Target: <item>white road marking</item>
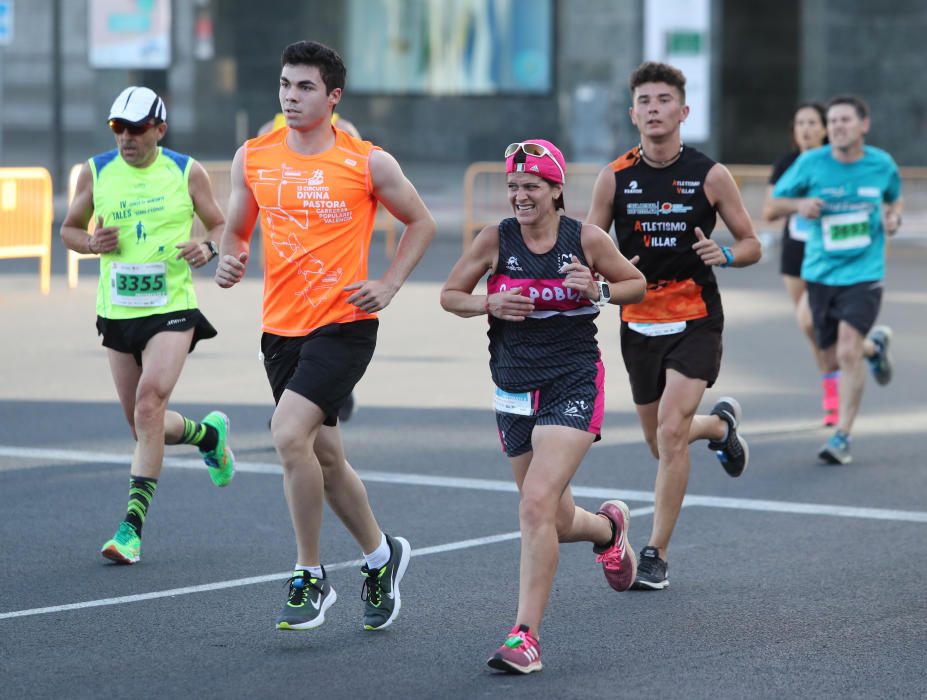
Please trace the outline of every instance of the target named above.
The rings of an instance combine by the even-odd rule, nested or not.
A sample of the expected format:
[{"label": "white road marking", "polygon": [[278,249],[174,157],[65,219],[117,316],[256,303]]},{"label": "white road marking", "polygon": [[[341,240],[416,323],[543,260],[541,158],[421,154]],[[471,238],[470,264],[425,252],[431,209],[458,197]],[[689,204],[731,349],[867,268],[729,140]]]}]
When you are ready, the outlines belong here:
[{"label": "white road marking", "polygon": [[[291,575],[290,571],[277,573],[153,592],[53,606],[0,613],[0,620],[99,607],[132,603],[161,598],[199,593],[283,580]],[[427,547],[413,549],[411,557],[419,557],[488,545],[520,538],[520,532],[516,531]],[[361,567],[363,560],[357,559],[324,566],[328,572],[351,567]],[[632,516],[653,513],[653,507],[646,507],[630,511]]]},{"label": "white road marking", "polygon": [[[765,500],[691,495],[685,497],[684,505],[756,511],[923,523],[927,523],[927,512]],[[134,595],[103,599],[63,605],[0,613],[0,620],[96,607],[131,603],[160,598],[219,590],[285,579],[290,572],[279,573]],[[360,476],[368,482],[514,493],[517,489],[511,481],[371,471],[362,471]],[[129,464],[130,456],[106,453],[0,446],[0,457],[78,463]],[[520,532],[510,532],[413,550],[412,556],[423,556],[487,545],[520,538]],[[573,486],[574,496],[603,499],[616,498],[654,503],[654,492],[579,486]],[[273,463],[241,462],[236,465],[237,470],[246,473],[281,474],[280,465]],[[164,466],[177,468],[204,469],[201,460],[167,457]],[[331,564],[325,568],[331,571],[362,564],[361,559]],[[632,516],[653,513],[653,505],[631,510]]]},{"label": "white road marking", "polygon": [[[705,496],[687,494],[683,505],[755,511],[827,516],[904,522],[927,523],[927,512],[877,508],[740,498]],[[517,489],[512,481],[372,471],[358,471],[366,482],[515,493]],[[0,446],[0,457],[82,463],[87,462],[129,464],[131,456],[68,450],[40,449],[7,446]],[[619,498],[623,500],[654,503],[654,492],[648,491],[594,487],[572,486],[574,496],[584,498]],[[281,474],[281,467],[275,463],[251,462],[236,462],[236,470],[245,473]],[[164,464],[168,467],[204,470],[203,462],[197,459],[165,457]]]}]

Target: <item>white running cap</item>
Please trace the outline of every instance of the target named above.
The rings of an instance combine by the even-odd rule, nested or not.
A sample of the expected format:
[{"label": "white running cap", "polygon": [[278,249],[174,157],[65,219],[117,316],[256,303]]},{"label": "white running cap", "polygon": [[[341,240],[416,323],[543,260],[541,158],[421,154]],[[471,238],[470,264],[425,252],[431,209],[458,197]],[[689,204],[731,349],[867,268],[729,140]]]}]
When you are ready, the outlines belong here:
[{"label": "white running cap", "polygon": [[112,105],[108,120],[118,120],[134,125],[140,125],[153,118],[166,123],[166,108],[162,99],[152,90],[146,87],[130,86],[121,92]]}]

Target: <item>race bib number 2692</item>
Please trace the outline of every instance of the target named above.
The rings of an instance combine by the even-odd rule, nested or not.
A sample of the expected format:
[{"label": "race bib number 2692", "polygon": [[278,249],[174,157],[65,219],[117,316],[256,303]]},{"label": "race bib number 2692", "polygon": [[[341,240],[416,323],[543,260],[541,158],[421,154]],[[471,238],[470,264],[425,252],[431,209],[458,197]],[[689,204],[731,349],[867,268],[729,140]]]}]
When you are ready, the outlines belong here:
[{"label": "race bib number 2692", "polygon": [[864,248],[871,244],[871,238],[869,216],[867,211],[855,211],[846,213],[821,217],[821,223],[825,250],[831,251],[850,250]]}]

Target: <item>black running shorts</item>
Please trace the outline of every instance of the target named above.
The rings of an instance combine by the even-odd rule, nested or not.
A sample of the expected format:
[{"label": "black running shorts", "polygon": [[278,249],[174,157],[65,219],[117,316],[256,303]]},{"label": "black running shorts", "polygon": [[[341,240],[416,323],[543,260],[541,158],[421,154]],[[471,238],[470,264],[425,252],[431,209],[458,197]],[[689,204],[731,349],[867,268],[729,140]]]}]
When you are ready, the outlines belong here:
[{"label": "black running shorts", "polygon": [[795,277],[800,277],[802,264],[804,255],[805,243],[794,239],[785,231],[782,237],[780,265],[780,274]]},{"label": "black running shorts", "polygon": [[185,331],[193,328],[194,332],[189,351],[192,352],[198,342],[203,339],[209,339],[217,336],[217,331],[198,309],[185,310],[130,319],[110,319],[98,316],[96,326],[99,335],[103,336],[102,345],[115,351],[132,354],[138,366],[142,366],[142,353],[150,339],[159,333]]},{"label": "black running shorts", "polygon": [[324,425],[336,426],[338,410],[349,398],[355,386],[363,376],[375,350],[378,325],[378,319],[367,319],[348,323],[327,325],[316,329],[306,336],[286,337],[263,333],[261,341],[261,349],[265,368],[275,403],[279,403],[284,390],[288,389],[302,396],[318,406],[325,414]]},{"label": "black running shorts", "polygon": [[503,451],[510,458],[532,451],[532,433],[535,425],[561,425],[592,433],[595,441],[601,440],[601,427],[604,414],[604,366],[600,359],[596,364],[596,374],[578,378],[576,374],[566,374],[531,392],[522,392],[530,396],[531,415],[523,415],[502,411],[497,404],[495,416]]},{"label": "black running shorts", "polygon": [[650,404],[660,399],[665,388],[667,369],[673,369],[690,378],[706,380],[708,388],[712,386],[719,375],[722,353],[723,317],[687,320],[685,329],[681,332],[669,335],[647,336],[628,328],[627,323],[622,322],[620,331],[622,355],[629,378],[634,403],[638,405]]},{"label": "black running shorts", "polygon": [[828,348],[837,342],[839,321],[844,321],[852,326],[865,337],[877,319],[880,310],[883,291],[882,281],[864,282],[850,285],[832,286],[808,281],[807,285],[809,302],[816,339],[820,348]]}]

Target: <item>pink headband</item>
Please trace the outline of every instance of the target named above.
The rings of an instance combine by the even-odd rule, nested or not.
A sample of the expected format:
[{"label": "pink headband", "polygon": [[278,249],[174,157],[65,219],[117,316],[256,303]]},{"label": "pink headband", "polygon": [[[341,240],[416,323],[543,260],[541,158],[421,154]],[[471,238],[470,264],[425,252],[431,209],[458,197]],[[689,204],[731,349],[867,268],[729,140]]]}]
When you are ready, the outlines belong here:
[{"label": "pink headband", "polygon": [[523,172],[534,174],[554,183],[563,184],[565,180],[565,161],[561,152],[553,143],[542,139],[531,139],[521,142],[517,142],[509,145],[506,150],[506,173]]}]

